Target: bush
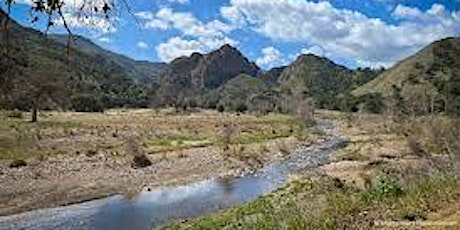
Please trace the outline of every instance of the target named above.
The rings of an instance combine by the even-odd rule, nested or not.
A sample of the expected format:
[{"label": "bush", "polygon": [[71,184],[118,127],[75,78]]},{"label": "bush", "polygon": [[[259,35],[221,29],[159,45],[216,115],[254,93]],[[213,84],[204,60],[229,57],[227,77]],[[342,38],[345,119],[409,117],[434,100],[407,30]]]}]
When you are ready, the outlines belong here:
[{"label": "bush", "polygon": [[217,110],[222,113],[226,110],[225,109],[223,105],[218,105]]},{"label": "bush", "polygon": [[381,176],[377,177],[377,181],[370,190],[366,191],[363,195],[363,199],[365,202],[369,204],[376,203],[383,201],[387,199],[397,197],[403,194],[403,189],[399,182],[396,178],[391,177],[387,175],[383,175],[385,176]]},{"label": "bush", "polygon": [[378,113],[382,112],[383,108],[385,108],[384,100],[380,94],[367,94],[369,95],[364,95],[356,99],[356,103],[359,105],[356,107],[360,107],[360,109],[366,112],[377,113]]},{"label": "bush", "polygon": [[147,167],[152,165],[152,163],[149,159],[144,153],[139,150],[139,145],[135,138],[131,137],[126,140],[126,153],[127,153],[133,156],[132,163],[132,167],[136,169],[141,168]]},{"label": "bush", "polygon": [[15,160],[10,163],[9,167],[12,168],[18,168],[27,166],[27,162],[25,160],[19,159],[17,160]]},{"label": "bush", "polygon": [[15,110],[13,111],[9,111],[5,113],[6,117],[13,118],[22,119],[23,117],[23,116],[22,112]]},{"label": "bush", "polygon": [[244,112],[248,110],[247,105],[244,103],[237,103],[235,107],[235,111],[238,112]]},{"label": "bush", "polygon": [[460,156],[460,119],[438,116],[437,117],[427,118],[415,118],[405,123],[402,129],[407,138],[408,144],[413,152],[418,155],[421,153],[426,155],[433,154],[448,154],[456,156]]},{"label": "bush", "polygon": [[235,133],[235,128],[233,125],[229,124],[223,124],[220,131],[219,136],[219,140],[220,144],[222,147],[223,151],[228,151],[229,149],[229,145],[231,144],[233,137]]},{"label": "bush", "polygon": [[82,95],[77,95],[72,97],[71,100],[72,107],[75,111],[80,112],[103,112],[104,110],[104,106],[102,102],[101,98],[88,94],[80,94]]},{"label": "bush", "polygon": [[145,154],[141,154],[139,155],[134,156],[132,166],[134,168],[142,168],[147,167],[152,165],[152,163]]}]

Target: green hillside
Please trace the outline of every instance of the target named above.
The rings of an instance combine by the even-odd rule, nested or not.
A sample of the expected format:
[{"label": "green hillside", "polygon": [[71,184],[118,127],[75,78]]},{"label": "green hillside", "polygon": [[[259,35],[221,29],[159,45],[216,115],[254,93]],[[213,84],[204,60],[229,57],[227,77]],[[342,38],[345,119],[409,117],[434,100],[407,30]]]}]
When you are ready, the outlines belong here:
[{"label": "green hillside", "polygon": [[[128,75],[134,79],[137,79],[145,83],[151,83],[157,80],[166,69],[167,65],[164,63],[156,63],[144,61],[137,61],[120,54],[115,53],[104,49],[94,43],[88,39],[80,36],[73,36],[72,48],[73,48],[94,58],[104,58],[106,63],[113,63],[123,68]],[[68,38],[68,34],[53,34],[48,37],[61,44],[67,45]]]},{"label": "green hillside", "polygon": [[[99,111],[105,108],[125,106],[147,106],[151,86],[139,83],[132,78],[137,67],[147,73],[149,71],[142,62],[132,68],[127,68],[127,63],[132,62],[137,63],[121,56],[113,55],[89,42],[82,43],[81,45],[73,46],[68,50],[66,45],[49,38],[39,31],[23,27],[10,19],[10,27],[8,31],[8,44],[4,38],[0,43],[6,52],[1,53],[0,64],[0,77],[2,82],[0,102],[1,107],[6,108],[30,109],[34,105],[46,109],[72,109],[80,111]],[[5,21],[6,15],[0,11],[0,21]],[[2,39],[7,35],[2,30]]]},{"label": "green hillside", "polygon": [[336,97],[340,94],[350,91],[354,85],[353,75],[353,71],[346,68],[346,67],[338,65],[326,58],[316,56],[312,54],[299,56],[294,63],[284,69],[279,78],[278,81],[282,88],[287,89],[291,89],[295,88],[303,92],[302,93],[314,98],[320,108],[337,109],[336,101]]},{"label": "green hillside", "polygon": [[[411,103],[428,104],[419,100],[429,100],[434,101],[437,110],[452,112],[456,112],[460,111],[460,38],[447,38],[433,43],[416,54],[400,62],[390,69],[379,75],[379,77],[360,87],[353,91],[353,95],[358,96],[373,94],[380,94],[384,97],[388,97],[395,93],[399,93],[403,100],[407,103]],[[427,110],[427,108],[417,108],[417,110]],[[427,107],[427,105],[420,105],[417,107]]]}]

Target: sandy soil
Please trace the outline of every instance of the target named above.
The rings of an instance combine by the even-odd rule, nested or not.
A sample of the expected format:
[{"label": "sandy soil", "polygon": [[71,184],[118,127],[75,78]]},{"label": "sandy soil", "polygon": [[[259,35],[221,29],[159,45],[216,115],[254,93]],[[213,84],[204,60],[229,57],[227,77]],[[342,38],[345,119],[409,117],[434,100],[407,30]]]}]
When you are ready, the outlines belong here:
[{"label": "sandy soil", "polygon": [[[84,154],[75,156],[59,155],[43,161],[28,162],[28,166],[17,168],[9,168],[7,163],[0,163],[0,215],[8,215],[41,208],[61,206],[116,194],[135,195],[138,191],[162,185],[168,185],[177,184],[209,178],[228,175],[240,174],[251,169],[257,165],[250,160],[256,159],[258,164],[270,162],[283,156],[277,146],[282,139],[270,141],[265,152],[258,150],[256,146],[248,146],[244,149],[254,154],[252,158],[244,160],[237,157],[222,154],[220,150],[213,147],[196,148],[174,152],[170,152],[166,155],[162,154],[148,155],[153,165],[145,168],[137,169],[131,168],[131,159],[125,156],[110,156],[102,154],[97,154],[90,157]],[[294,138],[283,139],[283,143],[292,148],[298,141]]]}]

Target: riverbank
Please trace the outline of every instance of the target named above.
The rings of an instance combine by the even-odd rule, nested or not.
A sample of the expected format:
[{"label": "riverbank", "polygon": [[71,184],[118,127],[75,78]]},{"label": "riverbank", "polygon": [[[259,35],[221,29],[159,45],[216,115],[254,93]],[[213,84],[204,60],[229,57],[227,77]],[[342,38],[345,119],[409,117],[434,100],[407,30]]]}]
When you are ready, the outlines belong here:
[{"label": "riverbank", "polygon": [[198,181],[177,186],[164,186],[137,193],[131,197],[114,196],[103,199],[50,209],[41,209],[10,216],[0,217],[0,230],[3,226],[7,229],[82,229],[80,228],[121,230],[128,229],[149,229],[160,226],[173,220],[199,216],[223,210],[249,202],[261,196],[277,190],[285,184],[291,174],[299,170],[312,169],[329,163],[335,150],[346,146],[348,139],[337,137],[337,130],[332,122],[322,120],[318,120],[317,124],[309,131],[314,135],[321,136],[312,144],[305,143],[295,148],[280,159],[267,164],[249,173],[238,176],[218,177],[208,180]]},{"label": "riverbank", "polygon": [[[352,116],[345,114],[322,111],[320,117],[335,120],[339,124],[342,135],[350,139],[349,145],[337,151],[332,162],[312,171],[301,171],[291,177],[291,181],[283,188],[266,196],[261,197],[253,202],[222,212],[194,219],[185,219],[162,227],[166,229],[213,229],[218,228],[235,229],[396,229],[411,227],[415,229],[459,229],[458,205],[460,201],[460,180],[458,176],[459,162],[447,154],[426,154],[416,151],[426,140],[418,140],[417,146],[401,132],[395,132],[383,116],[359,114]],[[406,124],[390,124],[400,129]],[[410,128],[417,128],[412,123]]]},{"label": "riverbank", "polygon": [[[300,143],[309,144],[317,141],[322,135],[310,133],[307,138],[298,136],[300,132],[307,132],[307,130],[297,130],[296,121],[287,116],[278,115],[260,116],[221,113],[204,111],[196,113],[175,115],[168,112],[157,112],[146,110],[134,111],[110,111],[105,114],[60,113],[52,112],[43,114],[41,123],[31,124],[21,119],[8,118],[2,121],[1,135],[9,137],[8,143],[1,146],[2,158],[0,165],[0,215],[8,215],[31,210],[67,205],[109,196],[116,194],[121,194],[127,197],[134,196],[141,191],[167,185],[175,185],[212,178],[239,175],[280,159],[286,155]],[[137,151],[145,155],[152,165],[145,167],[132,167],[133,157],[126,148],[124,140],[134,135],[137,139]],[[236,128],[229,135],[228,143],[222,143],[220,131],[225,124]],[[12,166],[12,162],[23,158],[27,165]]]}]

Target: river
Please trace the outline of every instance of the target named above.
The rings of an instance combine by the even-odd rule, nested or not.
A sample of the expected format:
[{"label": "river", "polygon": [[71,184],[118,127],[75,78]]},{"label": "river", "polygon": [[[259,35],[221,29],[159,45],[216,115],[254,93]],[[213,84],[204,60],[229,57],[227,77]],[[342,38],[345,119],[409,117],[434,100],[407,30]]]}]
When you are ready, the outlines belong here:
[{"label": "river", "polygon": [[67,206],[31,211],[10,216],[0,217],[0,230],[19,229],[80,229],[111,230],[152,229],[172,220],[186,218],[191,218],[221,210],[252,201],[260,196],[265,195],[285,185],[289,175],[299,170],[309,170],[328,163],[333,152],[348,142],[346,138],[340,137],[332,122],[320,120],[316,128],[328,135],[325,139],[319,143],[307,147],[301,146],[295,149],[291,154],[281,161],[272,163],[253,172],[239,177],[229,178],[218,178],[190,183],[185,185],[160,187],[149,191],[143,191],[130,199],[120,195],[110,197]]}]

